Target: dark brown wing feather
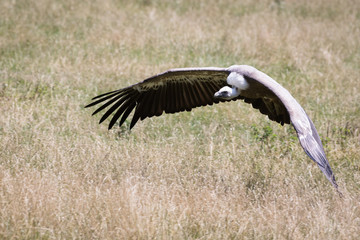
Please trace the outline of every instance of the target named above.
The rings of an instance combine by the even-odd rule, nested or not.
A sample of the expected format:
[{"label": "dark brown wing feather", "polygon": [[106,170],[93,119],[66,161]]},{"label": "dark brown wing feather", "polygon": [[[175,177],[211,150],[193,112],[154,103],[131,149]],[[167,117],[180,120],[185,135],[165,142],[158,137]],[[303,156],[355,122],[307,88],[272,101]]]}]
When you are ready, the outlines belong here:
[{"label": "dark brown wing feather", "polygon": [[249,83],[250,87],[246,90],[241,91],[241,96],[246,103],[252,104],[253,108],[258,109],[262,114],[267,115],[269,119],[277,122],[282,125],[286,124],[290,124],[290,117],[288,112],[286,108],[282,102],[271,90],[267,88],[267,86],[263,84],[258,81],[246,76],[244,76],[248,83]]},{"label": "dark brown wing feather", "polygon": [[209,105],[220,102],[219,100],[214,98],[214,93],[222,87],[227,85],[226,80],[229,72],[222,68],[189,68],[185,69],[173,69],[149,78],[141,82],[125,88],[100,95],[94,98],[95,101],[85,107],[88,107],[103,103],[94,113],[95,114],[108,107],[110,107],[101,118],[100,123],[109,117],[113,113],[115,113],[112,118],[109,125],[110,130],[121,116],[120,127],[135,107],[135,111],[131,121],[130,128],[134,126],[139,119],[143,120],[148,117],[157,116],[161,115],[163,112],[168,113],[174,113],[184,111],[189,111],[193,108]]}]

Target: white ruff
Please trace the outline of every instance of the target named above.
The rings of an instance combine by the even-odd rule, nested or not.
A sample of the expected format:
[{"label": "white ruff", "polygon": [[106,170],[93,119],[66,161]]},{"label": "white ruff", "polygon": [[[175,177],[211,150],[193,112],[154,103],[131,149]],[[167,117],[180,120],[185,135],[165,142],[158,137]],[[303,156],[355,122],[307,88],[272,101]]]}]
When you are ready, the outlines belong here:
[{"label": "white ruff", "polygon": [[227,78],[227,82],[228,84],[236,87],[240,89],[241,90],[246,90],[249,86],[248,82],[244,79],[243,75],[239,74],[235,72],[231,72]]}]

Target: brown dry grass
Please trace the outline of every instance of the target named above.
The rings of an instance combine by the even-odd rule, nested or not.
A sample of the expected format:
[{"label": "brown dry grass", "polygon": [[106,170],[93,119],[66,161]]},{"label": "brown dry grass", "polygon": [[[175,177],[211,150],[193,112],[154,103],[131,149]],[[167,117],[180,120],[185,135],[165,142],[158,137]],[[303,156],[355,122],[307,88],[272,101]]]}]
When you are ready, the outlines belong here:
[{"label": "brown dry grass", "polygon": [[[360,3],[351,0],[311,1],[149,1],[145,0],[131,1],[14,1],[0,1],[0,238],[5,239],[240,239],[360,239],[360,233],[360,96],[359,91],[360,63]],[[105,125],[97,125],[98,118],[91,117],[91,111],[83,108],[96,94],[122,87],[169,68],[197,66],[228,66],[234,64],[250,64],[267,73],[291,91],[311,116],[323,140],[328,157],[345,197],[341,199],[320,171],[303,152],[291,126],[280,127],[241,101],[147,120],[138,124],[130,134],[124,127],[107,132]]]}]

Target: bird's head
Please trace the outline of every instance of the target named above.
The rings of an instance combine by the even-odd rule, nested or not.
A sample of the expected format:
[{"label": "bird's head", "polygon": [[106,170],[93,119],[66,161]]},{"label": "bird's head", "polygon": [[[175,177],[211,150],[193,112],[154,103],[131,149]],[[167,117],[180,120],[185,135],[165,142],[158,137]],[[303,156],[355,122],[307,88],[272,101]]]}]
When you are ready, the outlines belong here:
[{"label": "bird's head", "polygon": [[239,95],[236,87],[231,88],[228,86],[222,87],[219,91],[214,94],[214,97],[219,99],[230,100],[238,96]]}]

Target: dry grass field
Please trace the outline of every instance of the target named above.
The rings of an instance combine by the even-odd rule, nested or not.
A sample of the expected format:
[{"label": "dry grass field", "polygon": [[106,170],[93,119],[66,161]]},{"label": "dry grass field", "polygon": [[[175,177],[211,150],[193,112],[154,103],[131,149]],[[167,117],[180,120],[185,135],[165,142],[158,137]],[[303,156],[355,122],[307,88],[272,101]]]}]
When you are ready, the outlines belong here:
[{"label": "dry grass field", "polygon": [[[0,239],[360,239],[360,2],[356,0],[290,0],[244,1],[138,0],[134,1],[118,0],[55,1],[1,0],[0,5]],[[325,150],[344,197],[340,197],[319,169],[302,150],[292,126],[281,126],[241,101],[196,109],[191,112],[162,116],[139,122],[131,132],[125,126],[107,131],[107,124],[97,125],[101,115],[91,116],[93,109],[83,109],[92,97],[104,92],[121,88],[168,69],[178,67],[210,66],[227,67],[234,64],[249,64],[268,74],[290,91],[312,118],[323,141]]]}]

